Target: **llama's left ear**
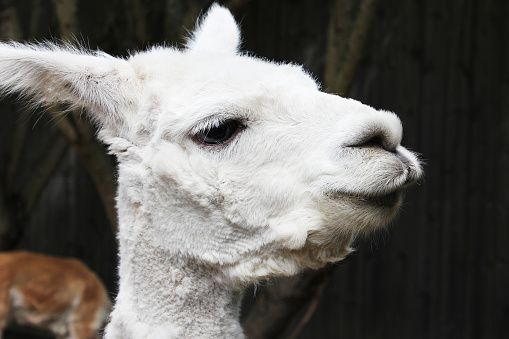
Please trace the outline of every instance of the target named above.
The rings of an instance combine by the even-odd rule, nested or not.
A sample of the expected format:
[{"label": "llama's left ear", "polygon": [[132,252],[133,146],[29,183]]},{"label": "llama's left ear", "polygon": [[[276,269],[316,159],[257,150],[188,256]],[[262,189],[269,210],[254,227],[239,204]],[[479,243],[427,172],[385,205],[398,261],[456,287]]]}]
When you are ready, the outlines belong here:
[{"label": "llama's left ear", "polygon": [[213,4],[209,10],[198,24],[186,46],[189,52],[201,52],[209,54],[221,54],[234,55],[238,52],[240,41],[240,30],[234,18],[228,9],[222,7],[217,4]]},{"label": "llama's left ear", "polygon": [[52,45],[25,45],[14,43],[0,43],[0,90],[6,93],[19,93],[27,97],[33,102],[49,106],[65,102],[73,107],[86,107],[94,120],[99,122],[103,127],[118,131],[127,129],[129,122],[129,115],[136,111],[141,90],[140,81],[131,65],[128,61],[100,53],[92,54],[70,47],[63,48]]}]

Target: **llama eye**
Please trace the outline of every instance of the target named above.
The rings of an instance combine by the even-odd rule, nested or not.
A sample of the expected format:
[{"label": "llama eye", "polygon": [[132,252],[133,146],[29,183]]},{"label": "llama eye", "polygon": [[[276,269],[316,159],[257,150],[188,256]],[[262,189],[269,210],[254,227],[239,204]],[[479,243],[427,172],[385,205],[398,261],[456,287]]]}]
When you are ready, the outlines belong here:
[{"label": "llama eye", "polygon": [[195,136],[196,140],[203,144],[210,145],[218,145],[223,144],[229,141],[236,133],[239,129],[241,125],[238,121],[230,119],[219,123],[212,127],[202,131],[198,132]]}]

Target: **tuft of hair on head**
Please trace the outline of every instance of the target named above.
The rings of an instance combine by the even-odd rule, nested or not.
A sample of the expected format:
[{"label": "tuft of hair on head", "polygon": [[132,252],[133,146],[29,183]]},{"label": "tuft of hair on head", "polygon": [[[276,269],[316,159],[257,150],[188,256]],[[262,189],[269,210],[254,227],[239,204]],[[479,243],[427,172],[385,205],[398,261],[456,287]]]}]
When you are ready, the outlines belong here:
[{"label": "tuft of hair on head", "polygon": [[228,9],[219,5],[215,2],[206,14],[198,21],[197,26],[192,35],[188,40],[186,44],[187,51],[190,53],[205,53],[212,54],[235,55],[238,53],[241,39],[240,36],[240,30],[234,18]]}]

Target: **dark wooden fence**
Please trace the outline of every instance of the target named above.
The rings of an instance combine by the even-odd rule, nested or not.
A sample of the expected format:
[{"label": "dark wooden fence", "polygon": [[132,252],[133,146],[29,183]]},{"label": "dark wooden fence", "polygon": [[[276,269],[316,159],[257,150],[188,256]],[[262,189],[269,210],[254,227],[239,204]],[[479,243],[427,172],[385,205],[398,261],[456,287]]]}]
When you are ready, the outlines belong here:
[{"label": "dark wooden fence", "polygon": [[509,335],[509,139],[509,2],[500,0],[420,1],[391,1],[381,1],[364,67],[353,89],[352,96],[375,107],[392,110],[400,114],[404,127],[404,144],[421,153],[426,165],[426,179],[408,194],[407,202],[395,227],[371,240],[363,242],[357,254],[340,263],[326,292],[321,305],[302,337],[341,338],[472,338],[505,338]]},{"label": "dark wooden fence", "polygon": [[[408,193],[405,205],[395,225],[371,238],[359,241],[357,252],[338,264],[315,312],[299,338],[363,338],[496,339],[509,337],[509,155],[509,2],[502,0],[380,0],[365,56],[350,95],[374,107],[395,111],[403,121],[406,145],[420,153],[425,162],[426,178]],[[80,257],[99,273],[114,294],[116,280],[115,241],[91,179],[73,151],[69,148],[31,215],[17,247],[43,252]],[[328,23],[332,1],[284,1],[252,0],[235,13],[244,28],[245,49],[271,59],[301,62],[323,80]],[[163,20],[162,1],[141,1],[149,34],[145,37],[118,20],[118,11],[127,7],[120,1],[106,2],[88,0],[79,5],[82,35],[90,38],[90,43],[114,54],[127,47],[163,40],[173,32],[171,23]],[[43,37],[55,27],[54,18],[45,15],[51,2],[34,0],[17,4],[23,27],[33,29],[32,36]],[[31,150],[23,162],[29,169],[44,152],[44,140],[53,123],[44,117],[31,130],[30,142],[24,148]],[[5,151],[19,116],[13,113],[13,104],[3,99],[1,103],[0,128],[1,150]],[[16,2],[2,1],[3,10]],[[155,27],[162,19],[166,30]],[[14,104],[14,112],[23,110]],[[2,158],[2,168],[8,159]],[[20,182],[26,179],[20,172]],[[189,7],[199,2],[188,2]]]}]

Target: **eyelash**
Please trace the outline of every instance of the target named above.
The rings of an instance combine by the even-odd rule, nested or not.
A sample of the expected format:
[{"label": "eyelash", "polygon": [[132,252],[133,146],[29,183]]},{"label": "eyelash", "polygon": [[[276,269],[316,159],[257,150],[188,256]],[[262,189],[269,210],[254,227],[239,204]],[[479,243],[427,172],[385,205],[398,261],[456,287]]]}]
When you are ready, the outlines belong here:
[{"label": "eyelash", "polygon": [[208,146],[218,146],[227,144],[232,141],[239,132],[246,127],[238,120],[236,119],[225,119],[227,120],[220,121],[216,123],[212,126],[203,129],[194,134],[193,138],[197,143]]}]

